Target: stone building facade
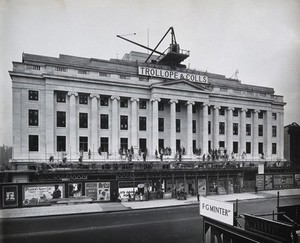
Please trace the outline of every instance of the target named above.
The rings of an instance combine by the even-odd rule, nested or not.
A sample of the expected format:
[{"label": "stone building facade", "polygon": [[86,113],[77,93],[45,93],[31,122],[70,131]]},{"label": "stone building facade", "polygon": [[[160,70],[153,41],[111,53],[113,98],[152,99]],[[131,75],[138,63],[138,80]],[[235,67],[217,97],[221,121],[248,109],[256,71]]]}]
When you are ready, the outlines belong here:
[{"label": "stone building facade", "polygon": [[146,54],[134,52],[125,55],[122,60],[116,59],[105,60],[62,55],[57,58],[23,53],[22,62],[13,62],[13,69],[10,73],[13,91],[13,159],[20,161],[47,161],[52,155],[55,160],[64,156],[70,161],[77,161],[82,152],[86,158],[93,160],[115,159],[119,158],[119,151],[133,147],[136,151],[147,151],[150,159],[154,157],[156,151],[160,152],[164,148],[170,148],[171,156],[175,155],[176,150],[185,149],[185,159],[193,158],[196,153],[201,156],[206,155],[212,150],[221,148],[238,159],[257,160],[262,158],[268,160],[283,160],[283,134],[284,104],[283,97],[275,94],[272,88],[242,84],[240,80],[227,78],[223,75],[183,68],[172,68],[155,64],[147,64],[142,61],[146,59]]}]

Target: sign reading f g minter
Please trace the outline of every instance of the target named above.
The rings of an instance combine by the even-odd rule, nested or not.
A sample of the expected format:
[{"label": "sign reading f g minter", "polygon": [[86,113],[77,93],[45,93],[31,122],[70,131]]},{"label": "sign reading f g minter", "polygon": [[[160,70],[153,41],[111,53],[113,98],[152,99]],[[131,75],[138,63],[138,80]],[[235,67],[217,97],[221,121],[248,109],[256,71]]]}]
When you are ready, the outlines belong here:
[{"label": "sign reading f g minter", "polygon": [[233,204],[214,200],[203,197],[200,197],[200,215],[222,222],[233,226],[234,220],[234,215]]}]

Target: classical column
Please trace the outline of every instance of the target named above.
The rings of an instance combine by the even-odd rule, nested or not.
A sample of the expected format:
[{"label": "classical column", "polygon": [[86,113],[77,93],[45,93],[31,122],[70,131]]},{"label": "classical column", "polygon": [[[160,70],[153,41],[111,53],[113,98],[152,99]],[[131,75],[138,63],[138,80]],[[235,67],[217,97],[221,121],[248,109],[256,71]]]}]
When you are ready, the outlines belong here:
[{"label": "classical column", "polygon": [[55,154],[55,139],[56,141],[55,134],[55,126],[56,122],[54,118],[57,115],[53,116],[56,112],[54,108],[54,94],[53,90],[46,90],[46,100],[45,105],[46,103],[46,108],[43,112],[47,113],[46,114],[46,122],[45,120],[46,125],[45,148],[46,159],[49,159],[50,156],[54,156]]},{"label": "classical column", "polygon": [[186,149],[186,153],[189,157],[193,154],[192,143],[193,138],[192,123],[192,105],[196,104],[195,103],[194,101],[188,101],[187,103],[186,101],[187,111],[187,131]]},{"label": "classical column", "polygon": [[267,111],[266,114],[266,124],[264,124],[266,128],[265,143],[266,147],[265,151],[265,155],[266,159],[270,160],[272,156],[272,113],[271,111]]},{"label": "classical column", "polygon": [[240,111],[240,138],[239,149],[239,153],[240,155],[246,152],[246,143],[245,139],[246,133],[246,113],[247,109],[242,108]]},{"label": "classical column", "polygon": [[74,158],[76,154],[79,150],[79,148],[78,143],[79,145],[78,129],[77,122],[79,118],[79,114],[77,112],[76,97],[79,95],[77,94],[79,93],[70,91],[69,93],[68,91],[68,96],[70,96],[70,103],[69,101],[70,107],[69,111],[70,109],[69,133],[69,138],[70,154],[71,158]]},{"label": "classical column", "polygon": [[151,98],[152,106],[152,147],[150,153],[151,155],[155,155],[155,150],[159,151],[158,144],[158,102],[162,101],[158,98],[153,98],[152,100]]},{"label": "classical column", "polygon": [[202,154],[205,154],[209,152],[208,149],[208,104],[204,103],[203,102],[202,109]]},{"label": "classical column", "polygon": [[116,158],[118,153],[119,147],[119,109],[118,102],[120,99],[120,97],[118,96],[111,96],[112,104],[111,122],[112,126],[111,131],[111,147],[110,151],[114,158]]},{"label": "classical column", "polygon": [[277,130],[277,137],[276,141],[278,141],[277,144],[277,156],[280,160],[284,160],[284,113],[283,109],[282,112],[279,112],[277,113],[279,121],[278,123]]},{"label": "classical column", "polygon": [[257,159],[259,158],[258,153],[258,113],[261,111],[259,110],[254,110],[253,115],[253,140],[252,153],[253,159]]},{"label": "classical column", "polygon": [[170,105],[170,146],[172,154],[173,156],[176,152],[176,103],[178,103],[178,100],[171,100],[169,101]]},{"label": "classical column", "polygon": [[234,108],[232,107],[228,107],[227,110],[227,120],[226,125],[227,129],[226,134],[226,143],[227,153],[230,154],[232,153],[233,149],[233,112]]},{"label": "classical column", "polygon": [[91,105],[91,125],[90,132],[91,142],[89,146],[93,154],[92,158],[94,158],[94,156],[98,154],[97,152],[99,147],[98,140],[98,130],[99,132],[98,126],[99,122],[98,107],[98,99],[100,98],[99,94],[90,94],[91,100],[92,98]]},{"label": "classical column", "polygon": [[139,98],[136,98],[134,97],[130,99],[132,103],[131,104],[131,143],[129,146],[129,147],[133,146],[135,148],[139,147],[138,146],[138,118],[137,109],[138,109],[137,105],[139,101]]},{"label": "classical column", "polygon": [[218,149],[219,147],[218,141],[219,135],[219,111],[220,107],[218,106],[214,106],[213,112],[214,110],[213,121],[213,125],[212,129],[213,133],[213,145],[212,149]]}]

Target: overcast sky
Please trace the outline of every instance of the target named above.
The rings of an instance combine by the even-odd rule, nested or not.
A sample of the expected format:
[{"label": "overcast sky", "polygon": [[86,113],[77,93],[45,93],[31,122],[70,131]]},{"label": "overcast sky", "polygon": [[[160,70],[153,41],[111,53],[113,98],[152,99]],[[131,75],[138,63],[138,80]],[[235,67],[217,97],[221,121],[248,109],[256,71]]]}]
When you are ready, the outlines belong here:
[{"label": "overcast sky", "polygon": [[[284,96],[285,105],[285,125],[295,121],[300,125],[300,27],[300,0],[186,0],[182,1],[166,0],[75,0],[0,0],[0,132],[0,144],[12,145],[12,99],[11,80],[8,74],[8,70],[12,70],[12,61],[21,61],[22,52],[57,57],[61,54],[103,59],[120,58],[131,50],[142,51],[145,50],[120,39],[116,35],[129,34],[128,38],[151,47],[155,46],[169,28],[174,26],[177,41],[182,49],[190,50],[190,56],[184,63],[190,67],[231,77],[238,68],[238,77],[242,83],[275,88],[275,94]],[[170,37],[163,44],[161,50],[166,49],[170,41]]]}]

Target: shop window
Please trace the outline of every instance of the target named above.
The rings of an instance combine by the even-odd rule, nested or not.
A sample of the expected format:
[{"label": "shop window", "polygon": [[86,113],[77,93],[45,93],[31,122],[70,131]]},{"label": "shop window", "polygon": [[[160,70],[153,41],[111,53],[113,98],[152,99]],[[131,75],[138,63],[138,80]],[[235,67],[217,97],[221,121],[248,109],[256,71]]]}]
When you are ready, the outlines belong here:
[{"label": "shop window", "polygon": [[219,133],[220,135],[224,135],[225,133],[225,122],[220,122],[219,125]]},{"label": "shop window", "polygon": [[163,132],[164,130],[164,118],[159,118],[158,121],[158,130],[159,132]]},{"label": "shop window", "polygon": [[120,116],[120,129],[123,130],[128,130],[128,116],[122,116],[124,115]]},{"label": "shop window", "polygon": [[88,128],[88,113],[79,113],[79,128]]},{"label": "shop window", "polygon": [[139,130],[142,131],[146,131],[146,117],[139,117]]},{"label": "shop window", "polygon": [[29,146],[29,151],[39,151],[39,136],[37,135],[29,135],[28,139],[29,141],[28,140],[29,144],[28,142]]},{"label": "shop window", "polygon": [[82,104],[87,105],[88,103],[88,94],[79,94],[79,104]]},{"label": "shop window", "polygon": [[38,91],[30,90],[29,91],[28,96],[29,94],[28,98],[29,100],[33,100],[38,101],[39,95],[38,96]]},{"label": "shop window", "polygon": [[109,115],[107,114],[101,114],[100,117],[100,128],[103,129],[108,129],[109,127]]},{"label": "shop window", "polygon": [[107,137],[101,137],[100,142],[101,140],[101,151],[104,152],[108,152],[109,150],[109,138]]},{"label": "shop window", "polygon": [[38,123],[39,119],[39,111],[37,110],[31,110],[30,108],[29,113],[29,126],[38,126],[39,122]]},{"label": "shop window", "polygon": [[58,152],[65,151],[66,151],[66,136],[57,136],[57,150]]},{"label": "shop window", "polygon": [[88,150],[88,137],[79,137],[79,151],[87,152]]},{"label": "shop window", "polygon": [[66,92],[59,92],[61,91],[57,92],[57,94],[56,98],[57,102],[62,103],[66,103]]},{"label": "shop window", "polygon": [[176,132],[180,132],[181,130],[181,123],[180,119],[176,119]]},{"label": "shop window", "polygon": [[57,127],[66,127],[66,112],[62,111],[57,111]]}]

